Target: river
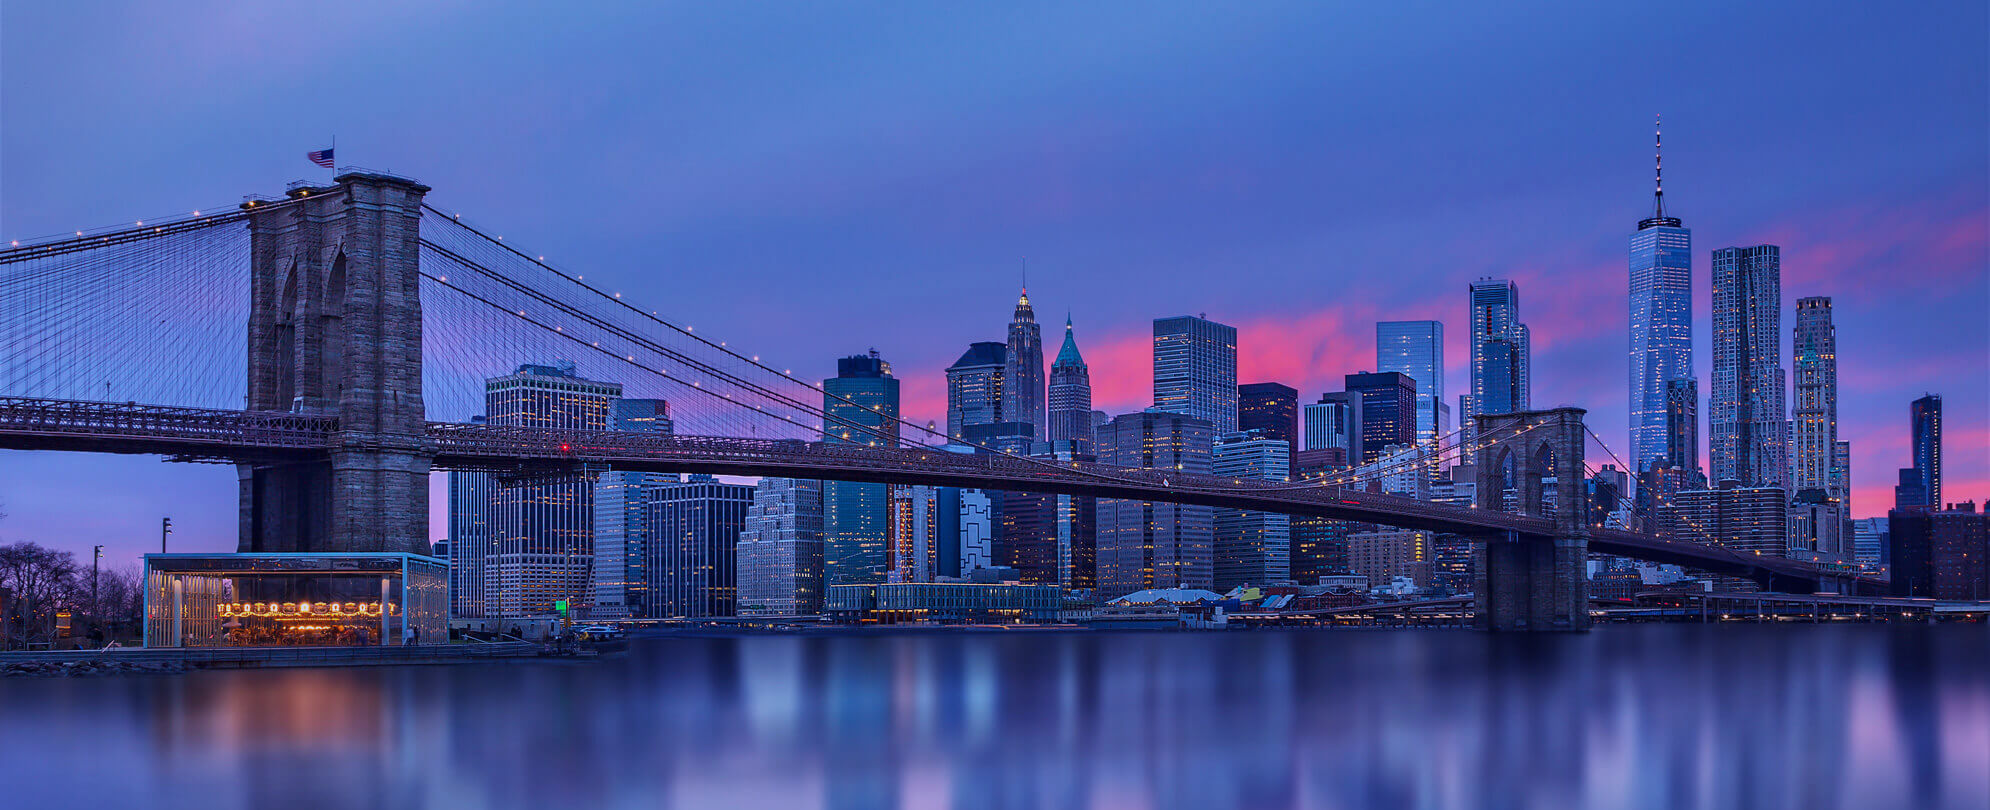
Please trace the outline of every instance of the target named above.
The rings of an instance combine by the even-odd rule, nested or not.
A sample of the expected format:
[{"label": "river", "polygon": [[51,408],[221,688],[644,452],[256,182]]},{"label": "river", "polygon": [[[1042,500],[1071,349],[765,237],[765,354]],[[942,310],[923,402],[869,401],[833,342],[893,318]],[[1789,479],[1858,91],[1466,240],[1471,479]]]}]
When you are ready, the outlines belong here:
[{"label": "river", "polygon": [[1956,808],[1990,808],[1990,629],[1982,625],[1610,625],[1583,636],[1492,636],[1457,630],[1330,630],[1214,633],[943,633],[641,638],[627,654],[596,662],[212,672],[164,676],[0,680],[0,806],[304,810],[328,808],[1263,808]]}]

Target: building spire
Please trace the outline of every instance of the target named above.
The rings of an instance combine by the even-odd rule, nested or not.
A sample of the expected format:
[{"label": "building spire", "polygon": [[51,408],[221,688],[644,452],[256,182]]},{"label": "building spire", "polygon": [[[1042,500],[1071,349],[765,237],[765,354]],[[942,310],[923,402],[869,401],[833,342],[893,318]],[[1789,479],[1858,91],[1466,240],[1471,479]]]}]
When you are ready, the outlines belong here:
[{"label": "building spire", "polygon": [[1668,227],[1677,228],[1683,226],[1679,218],[1667,216],[1664,210],[1662,175],[1662,117],[1655,116],[1654,148],[1655,152],[1654,189],[1654,215],[1639,222],[1639,231],[1654,227]]},{"label": "building spire", "polygon": [[1655,208],[1654,218],[1661,219],[1665,217],[1663,206],[1662,175],[1662,116],[1655,116],[1655,192],[1654,196]]}]

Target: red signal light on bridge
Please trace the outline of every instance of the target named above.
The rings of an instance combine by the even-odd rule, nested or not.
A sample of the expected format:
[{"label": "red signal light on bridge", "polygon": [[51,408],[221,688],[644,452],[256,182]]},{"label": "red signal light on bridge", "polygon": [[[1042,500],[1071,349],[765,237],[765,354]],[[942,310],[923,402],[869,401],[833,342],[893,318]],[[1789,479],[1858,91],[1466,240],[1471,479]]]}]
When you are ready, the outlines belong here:
[{"label": "red signal light on bridge", "polygon": [[570,453],[572,450],[571,443],[563,442],[559,448],[562,453]]}]

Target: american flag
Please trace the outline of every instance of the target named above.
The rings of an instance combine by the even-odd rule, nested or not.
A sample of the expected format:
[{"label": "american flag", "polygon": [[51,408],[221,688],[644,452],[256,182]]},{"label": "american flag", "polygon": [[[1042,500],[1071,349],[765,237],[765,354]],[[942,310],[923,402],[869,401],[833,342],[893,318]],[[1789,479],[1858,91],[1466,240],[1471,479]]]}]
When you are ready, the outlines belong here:
[{"label": "american flag", "polygon": [[320,167],[329,168],[334,168],[334,150],[330,148],[329,149],[313,151],[307,153],[307,158]]}]

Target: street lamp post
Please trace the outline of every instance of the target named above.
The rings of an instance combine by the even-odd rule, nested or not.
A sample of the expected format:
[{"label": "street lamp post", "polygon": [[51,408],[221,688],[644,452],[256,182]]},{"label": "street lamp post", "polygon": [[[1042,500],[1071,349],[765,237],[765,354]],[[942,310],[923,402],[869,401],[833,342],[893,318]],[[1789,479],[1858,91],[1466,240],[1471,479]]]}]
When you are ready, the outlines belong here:
[{"label": "street lamp post", "polygon": [[93,546],[92,607],[91,615],[97,622],[101,620],[99,591],[100,593],[100,580],[99,569],[103,546],[101,544]]},{"label": "street lamp post", "polygon": [[162,520],[161,545],[161,554],[166,553],[167,549],[167,537],[172,531],[172,522],[170,517],[164,517]]}]

